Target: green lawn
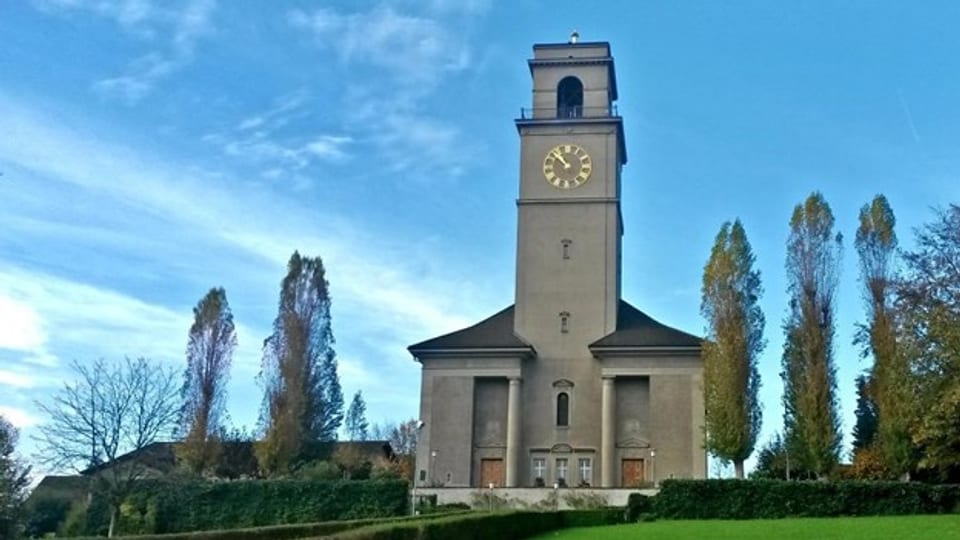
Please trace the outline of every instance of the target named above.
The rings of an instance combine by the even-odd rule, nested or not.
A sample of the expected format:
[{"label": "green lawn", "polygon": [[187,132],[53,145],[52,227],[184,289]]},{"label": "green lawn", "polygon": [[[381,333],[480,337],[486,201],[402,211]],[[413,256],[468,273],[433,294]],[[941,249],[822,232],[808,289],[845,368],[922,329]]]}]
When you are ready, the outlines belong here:
[{"label": "green lawn", "polygon": [[862,517],[856,518],[816,518],[739,521],[697,521],[693,520],[661,521],[603,527],[568,529],[537,537],[542,540],[550,539],[565,540],[583,539],[598,540],[632,539],[655,540],[699,540],[703,539],[732,540],[831,540],[835,539],[852,540],[883,539],[906,540],[960,540],[960,515],[935,515],[929,516]]}]

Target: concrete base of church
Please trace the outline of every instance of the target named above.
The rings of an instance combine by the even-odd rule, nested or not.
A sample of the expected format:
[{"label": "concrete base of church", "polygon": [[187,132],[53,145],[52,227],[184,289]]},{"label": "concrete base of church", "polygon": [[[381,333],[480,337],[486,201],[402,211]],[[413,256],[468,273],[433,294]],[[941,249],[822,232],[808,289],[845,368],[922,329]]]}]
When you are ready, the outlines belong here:
[{"label": "concrete base of church", "polygon": [[417,500],[430,496],[436,495],[438,504],[466,503],[479,510],[494,497],[499,500],[505,500],[509,508],[528,508],[535,505],[539,508],[548,509],[551,505],[560,510],[571,509],[569,499],[586,495],[602,497],[606,506],[626,506],[629,494],[638,492],[650,496],[658,494],[659,489],[583,488],[496,488],[492,489],[466,488],[418,488],[413,496]]}]

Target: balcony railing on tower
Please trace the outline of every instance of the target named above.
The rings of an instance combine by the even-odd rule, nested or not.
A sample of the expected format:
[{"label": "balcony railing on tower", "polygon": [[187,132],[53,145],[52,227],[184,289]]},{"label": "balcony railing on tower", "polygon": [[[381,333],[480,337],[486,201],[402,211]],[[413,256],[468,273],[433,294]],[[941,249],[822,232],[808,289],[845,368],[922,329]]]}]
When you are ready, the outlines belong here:
[{"label": "balcony railing on tower", "polygon": [[536,108],[521,108],[520,119],[565,119],[586,118],[619,117],[615,104],[609,107],[586,107],[578,105],[576,106],[567,106]]}]

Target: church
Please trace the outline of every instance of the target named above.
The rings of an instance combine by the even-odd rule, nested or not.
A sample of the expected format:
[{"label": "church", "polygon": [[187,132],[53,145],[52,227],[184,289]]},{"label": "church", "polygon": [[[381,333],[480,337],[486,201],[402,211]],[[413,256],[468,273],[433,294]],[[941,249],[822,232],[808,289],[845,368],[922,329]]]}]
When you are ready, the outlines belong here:
[{"label": "church", "polygon": [[614,62],[607,42],[579,42],[575,33],[568,43],[534,45],[529,65],[533,89],[532,105],[515,122],[520,140],[520,157],[515,298],[514,304],[467,328],[411,345],[408,350],[422,366],[419,439],[414,486],[435,488],[550,487],[635,488],[652,486],[667,478],[704,478],[707,458],[703,447],[704,405],[700,338],[662,324],[621,297],[621,258],[623,227],[621,212],[621,172],[627,161],[623,122],[613,106],[618,96]]}]

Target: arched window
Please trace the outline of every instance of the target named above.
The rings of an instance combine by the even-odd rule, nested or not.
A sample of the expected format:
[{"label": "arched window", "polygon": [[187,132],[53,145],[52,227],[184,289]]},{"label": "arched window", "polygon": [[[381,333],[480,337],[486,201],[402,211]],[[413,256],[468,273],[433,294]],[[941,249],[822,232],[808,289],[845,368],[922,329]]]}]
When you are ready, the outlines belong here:
[{"label": "arched window", "polygon": [[556,423],[558,427],[565,427],[569,426],[569,396],[566,392],[562,392],[557,395],[557,404]]},{"label": "arched window", "polygon": [[583,86],[581,82],[577,77],[569,76],[564,78],[559,82],[557,90],[557,114],[558,118],[574,118],[581,117],[583,113]]}]

